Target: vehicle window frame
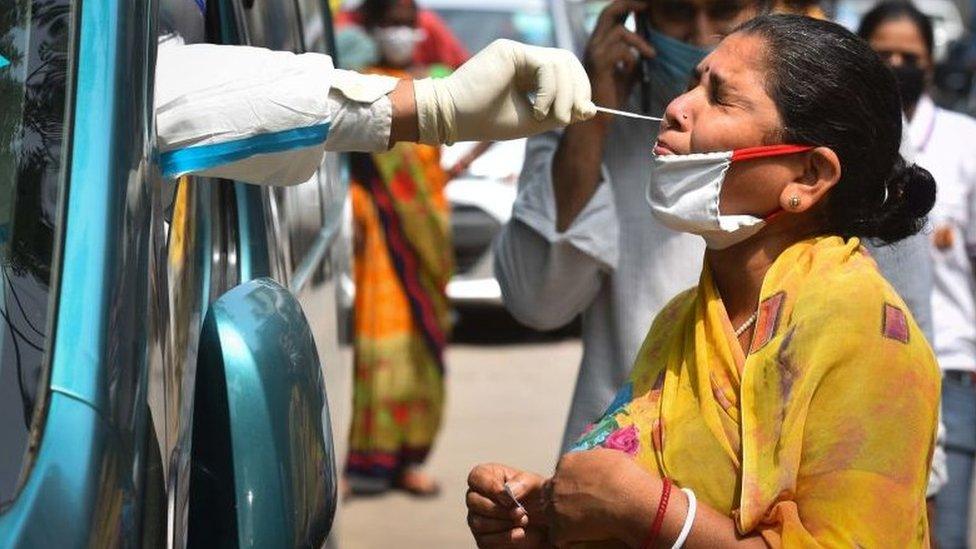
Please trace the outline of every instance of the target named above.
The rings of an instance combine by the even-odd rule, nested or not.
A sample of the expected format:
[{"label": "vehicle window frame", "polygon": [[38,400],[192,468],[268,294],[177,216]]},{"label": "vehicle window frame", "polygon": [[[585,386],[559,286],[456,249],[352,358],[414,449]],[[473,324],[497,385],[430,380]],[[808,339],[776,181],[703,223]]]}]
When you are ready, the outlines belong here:
[{"label": "vehicle window frame", "polygon": [[61,125],[62,133],[59,142],[59,171],[57,179],[57,197],[53,212],[51,242],[51,254],[49,259],[50,277],[46,294],[45,337],[44,348],[39,365],[40,375],[38,379],[32,416],[17,481],[7,500],[0,497],[0,515],[17,501],[31,476],[43,438],[51,392],[50,385],[52,364],[57,335],[56,329],[61,295],[61,282],[64,253],[64,239],[67,211],[67,198],[70,192],[76,93],[79,31],[78,26],[81,10],[81,2],[77,0],[63,0],[68,7],[65,14],[68,19],[64,90],[64,101]]}]

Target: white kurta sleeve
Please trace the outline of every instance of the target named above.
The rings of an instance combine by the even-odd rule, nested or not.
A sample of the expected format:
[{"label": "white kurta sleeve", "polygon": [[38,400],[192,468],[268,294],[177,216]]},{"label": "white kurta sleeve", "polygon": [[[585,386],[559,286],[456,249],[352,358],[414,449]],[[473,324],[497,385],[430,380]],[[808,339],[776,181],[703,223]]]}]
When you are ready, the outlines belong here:
[{"label": "white kurta sleeve", "polygon": [[396,78],[362,75],[334,69],[330,56],[315,53],[297,54],[250,47],[203,44],[188,45],[163,43],[158,50],[155,97],[158,161],[164,177],[170,178],[188,174],[226,178],[255,184],[290,185],[307,181],[320,166],[325,150],[383,151],[388,145],[392,111],[387,95],[396,86]]},{"label": "white kurta sleeve", "polygon": [[552,177],[552,164],[559,141],[559,134],[554,132],[532,138],[528,141],[526,158],[519,185],[521,190],[513,207],[512,219],[503,230],[495,245],[495,274],[501,287],[505,306],[519,321],[537,329],[554,329],[566,324],[587,308],[599,292],[605,275],[616,268],[618,256],[618,221],[608,174],[603,169],[603,179],[594,195],[565,232],[556,230],[556,208]]}]

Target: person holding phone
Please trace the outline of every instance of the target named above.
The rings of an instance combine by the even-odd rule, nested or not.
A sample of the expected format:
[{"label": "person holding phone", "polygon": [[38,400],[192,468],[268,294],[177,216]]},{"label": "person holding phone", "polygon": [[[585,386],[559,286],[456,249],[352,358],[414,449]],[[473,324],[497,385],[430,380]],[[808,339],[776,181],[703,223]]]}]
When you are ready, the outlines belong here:
[{"label": "person holding phone", "polygon": [[[658,125],[600,114],[561,133],[548,133],[529,140],[512,221],[504,229],[495,248],[495,270],[507,309],[521,322],[537,329],[554,329],[583,314],[584,355],[563,441],[564,450],[604,408],[625,380],[652,319],[672,295],[696,284],[704,250],[700,239],[665,228],[650,215],[643,195]],[[667,104],[685,90],[695,68],[713,46],[738,25],[770,9],[771,0],[615,0],[601,14],[583,55],[595,104],[660,116]],[[625,23],[633,16],[642,32],[636,32]]]}]

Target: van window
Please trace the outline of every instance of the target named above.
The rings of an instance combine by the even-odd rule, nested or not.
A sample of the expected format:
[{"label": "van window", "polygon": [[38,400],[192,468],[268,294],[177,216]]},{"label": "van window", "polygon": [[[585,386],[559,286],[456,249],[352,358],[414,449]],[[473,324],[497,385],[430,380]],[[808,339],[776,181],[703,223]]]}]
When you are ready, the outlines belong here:
[{"label": "van window", "polygon": [[245,1],[243,10],[245,22],[250,40],[250,45],[265,47],[270,49],[297,52],[303,51],[302,38],[298,24],[298,17],[294,1],[279,1],[259,0],[249,3]]},{"label": "van window", "polygon": [[65,125],[67,76],[69,72],[69,40],[73,8],[71,0],[0,0],[0,173],[0,344],[0,511],[12,501],[30,465],[30,457],[39,440],[35,423],[46,388],[51,329],[52,287],[55,242],[61,220],[60,197],[65,184]]}]

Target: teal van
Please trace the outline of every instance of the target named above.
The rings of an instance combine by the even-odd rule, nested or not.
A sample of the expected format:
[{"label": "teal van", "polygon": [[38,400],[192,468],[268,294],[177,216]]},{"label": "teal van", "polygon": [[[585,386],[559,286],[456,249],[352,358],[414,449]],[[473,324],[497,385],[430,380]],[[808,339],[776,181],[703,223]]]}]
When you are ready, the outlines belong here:
[{"label": "teal van", "polygon": [[258,45],[283,50],[331,52],[332,24],[325,0],[0,0],[0,318],[0,547],[220,546],[321,547],[329,534],[336,506],[336,450],[330,413],[326,390],[340,403],[350,395],[345,327],[350,295],[347,196],[336,155],[329,155],[311,181],[289,188],[257,187],[224,180],[185,178],[175,182],[161,180],[154,153],[153,89],[156,48],[160,40]]}]

